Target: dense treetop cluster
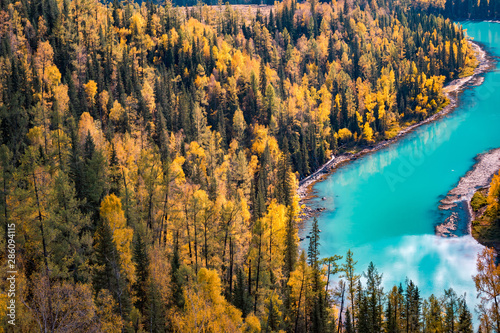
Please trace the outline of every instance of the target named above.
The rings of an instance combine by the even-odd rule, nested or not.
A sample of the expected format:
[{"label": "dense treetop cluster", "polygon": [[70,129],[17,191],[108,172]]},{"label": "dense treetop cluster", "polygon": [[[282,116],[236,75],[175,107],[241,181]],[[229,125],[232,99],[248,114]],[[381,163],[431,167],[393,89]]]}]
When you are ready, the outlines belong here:
[{"label": "dense treetop cluster", "polygon": [[[446,102],[442,89],[445,82],[471,73],[476,60],[461,28],[449,20],[412,9],[405,1],[280,2],[265,14],[236,12],[231,6],[179,8],[165,4],[76,0],[0,1],[0,202],[2,226],[15,222],[19,279],[18,327],[23,331],[187,332],[196,331],[333,331],[340,323],[341,329],[363,331],[365,326],[422,329],[431,308],[453,306],[451,315],[433,312],[434,320],[470,327],[470,315],[462,298],[451,292],[422,304],[416,286],[410,282],[384,295],[375,267],[368,268],[368,286],[359,285],[351,253],[341,266],[339,256],[323,259],[318,255],[319,229],[313,229],[308,253],[299,254],[297,230],[300,208],[296,192],[298,180],[313,172],[334,153],[354,149],[394,136],[403,127],[438,112]],[[343,289],[329,290],[328,279],[339,272],[345,282]]]}]

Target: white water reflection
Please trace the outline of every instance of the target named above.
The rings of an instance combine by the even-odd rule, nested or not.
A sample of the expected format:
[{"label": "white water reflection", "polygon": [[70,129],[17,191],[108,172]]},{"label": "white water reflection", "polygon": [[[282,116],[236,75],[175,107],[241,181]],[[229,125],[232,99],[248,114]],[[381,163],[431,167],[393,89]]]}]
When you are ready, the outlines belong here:
[{"label": "white water reflection", "polygon": [[[478,302],[472,278],[477,272],[476,264],[477,254],[484,248],[469,235],[455,238],[444,238],[433,235],[409,235],[407,236],[386,238],[382,240],[362,246],[351,248],[354,254],[354,260],[357,261],[356,270],[359,274],[367,270],[370,260],[374,263],[378,271],[383,274],[382,285],[385,292],[389,292],[395,285],[404,284],[406,279],[411,280],[418,286],[422,299],[428,298],[432,293],[438,297],[442,296],[445,290],[451,288],[459,295],[466,295],[466,300],[475,320],[474,307]],[[331,245],[323,244],[321,251],[339,253]],[[337,278],[331,282],[336,283]],[[363,285],[366,282],[362,278]]]},{"label": "white water reflection", "polygon": [[[477,273],[476,264],[477,254],[483,248],[470,236],[465,236],[458,238],[443,238],[432,235],[420,235],[416,236],[403,236],[399,240],[391,239],[372,245],[371,254],[376,256],[372,260],[375,264],[379,256],[384,260],[378,262],[378,270],[384,273],[383,282],[385,291],[389,289],[394,285],[401,283],[408,277],[417,285],[422,292],[422,296],[427,298],[431,294],[442,295],[444,290],[451,287],[459,294],[467,293],[467,301],[471,305],[476,303],[476,294],[471,292],[471,286],[472,276]],[[361,257],[364,251],[363,246],[355,251]],[[360,262],[360,269],[368,264]]]}]

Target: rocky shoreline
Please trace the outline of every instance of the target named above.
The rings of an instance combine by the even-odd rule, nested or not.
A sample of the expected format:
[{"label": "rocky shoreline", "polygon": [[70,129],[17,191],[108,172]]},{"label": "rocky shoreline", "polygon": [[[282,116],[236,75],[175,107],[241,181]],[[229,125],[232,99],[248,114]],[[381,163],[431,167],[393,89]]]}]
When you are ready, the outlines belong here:
[{"label": "rocky shoreline", "polygon": [[493,176],[500,168],[500,147],[479,155],[475,158],[476,162],[470,171],[467,172],[460,180],[456,187],[449,191],[446,197],[441,202],[440,209],[451,212],[450,216],[441,224],[437,225],[435,228],[436,235],[446,237],[456,237],[465,234],[471,234],[471,222],[474,216],[470,202],[475,192],[479,189],[489,186]]},{"label": "rocky shoreline", "polygon": [[301,216],[304,221],[322,212],[325,208],[312,208],[307,206],[309,200],[315,197],[312,187],[315,183],[322,180],[327,176],[331,174],[340,166],[347,162],[355,160],[366,154],[374,152],[398,141],[407,134],[420,126],[437,120],[454,110],[457,105],[458,97],[463,88],[467,85],[480,85],[484,79],[479,75],[489,70],[494,64],[493,60],[480,45],[480,43],[469,41],[476,52],[476,58],[479,63],[473,74],[467,77],[454,80],[447,84],[443,89],[444,94],[448,98],[449,102],[441,111],[422,121],[402,129],[394,138],[382,141],[372,146],[369,146],[356,153],[345,153],[338,156],[334,156],[327,162],[312,174],[299,182],[298,193],[301,205],[304,205]]}]

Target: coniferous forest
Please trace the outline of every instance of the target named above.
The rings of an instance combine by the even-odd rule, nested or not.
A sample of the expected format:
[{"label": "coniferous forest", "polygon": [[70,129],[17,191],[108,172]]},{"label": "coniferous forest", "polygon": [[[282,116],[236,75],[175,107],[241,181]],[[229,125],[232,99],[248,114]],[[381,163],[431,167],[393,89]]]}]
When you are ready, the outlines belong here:
[{"label": "coniferous forest", "polygon": [[[25,332],[472,332],[472,314],[463,297],[451,290],[423,299],[413,281],[407,280],[387,291],[382,288],[383,274],[375,266],[357,267],[355,252],[324,258],[319,251],[320,230],[314,219],[309,240],[299,243],[298,230],[301,220],[297,182],[316,170],[334,154],[357,150],[395,136],[401,129],[439,112],[447,102],[442,90],[444,83],[471,74],[477,62],[461,27],[437,13],[406,1],[373,0],[320,2],[286,0],[256,12],[239,11],[229,5],[184,7],[148,2],[77,0],[0,1],[0,211],[2,251],[2,330],[13,331],[7,315],[8,259],[14,260],[17,273],[15,331]],[[484,268],[475,279],[487,291],[495,268],[493,252],[485,252],[480,258]],[[488,298],[482,309],[482,327],[500,328],[499,310]],[[9,244],[15,243],[15,256],[9,258]]]}]

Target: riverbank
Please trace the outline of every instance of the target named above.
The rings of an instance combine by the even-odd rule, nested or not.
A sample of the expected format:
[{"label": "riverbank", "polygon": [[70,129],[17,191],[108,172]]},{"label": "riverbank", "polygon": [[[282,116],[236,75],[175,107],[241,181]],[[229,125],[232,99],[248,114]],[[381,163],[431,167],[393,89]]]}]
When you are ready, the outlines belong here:
[{"label": "riverbank", "polygon": [[[499,218],[498,213],[488,207],[488,203],[487,199],[491,185],[478,189],[474,194],[471,201],[469,201],[471,208],[472,206],[471,226],[471,234],[477,242],[484,246],[491,247],[495,249],[497,256],[500,252],[500,225],[498,219]],[[498,256],[496,260],[500,260]]]},{"label": "riverbank", "polygon": [[[364,155],[378,150],[396,142],[402,138],[407,134],[420,126],[431,122],[441,118],[455,109],[457,105],[459,94],[466,85],[478,85],[482,83],[482,79],[479,75],[490,69],[493,64],[493,60],[479,44],[475,42],[469,41],[474,49],[478,61],[478,65],[471,76],[454,80],[446,85],[443,90],[449,102],[441,111],[422,121],[411,125],[401,130],[394,138],[382,141],[372,146],[367,147],[356,153],[345,153],[341,155],[333,157],[320,168],[308,177],[299,182],[298,194],[302,204],[306,204],[311,199],[316,197],[312,190],[312,186],[334,172],[339,167],[345,163],[355,160]],[[321,209],[313,209],[306,206],[302,216],[303,218],[307,219],[319,213]]]},{"label": "riverbank", "polygon": [[488,187],[494,174],[500,169],[500,147],[483,154],[478,155],[475,159],[477,161],[472,168],[466,175],[461,178],[456,187],[449,191],[446,197],[441,202],[440,209],[444,211],[450,211],[449,217],[441,224],[436,225],[435,229],[436,235],[446,237],[455,237],[467,234],[472,234],[471,221],[475,219],[476,215],[471,206],[471,199],[477,190]]}]

